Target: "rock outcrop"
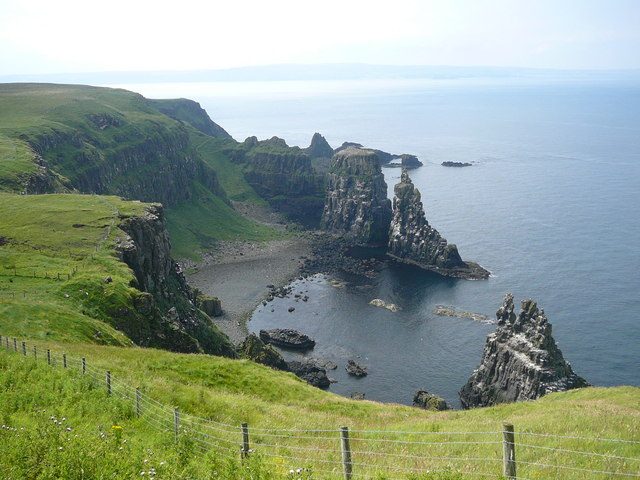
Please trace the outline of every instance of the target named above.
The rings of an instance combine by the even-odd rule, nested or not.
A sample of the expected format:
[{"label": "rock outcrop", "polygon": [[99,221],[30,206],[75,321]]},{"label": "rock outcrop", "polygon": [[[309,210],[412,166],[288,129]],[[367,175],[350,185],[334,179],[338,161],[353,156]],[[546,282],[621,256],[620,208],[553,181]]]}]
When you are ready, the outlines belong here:
[{"label": "rock outcrop", "polygon": [[328,388],[331,383],[326,373],[326,370],[313,362],[305,361],[289,361],[287,364],[289,370],[297,376],[313,386],[320,388]]},{"label": "rock outcrop", "polygon": [[473,165],[471,163],[463,162],[446,161],[441,163],[442,166],[449,167],[459,167],[457,168],[464,167],[468,167]]},{"label": "rock outcrop", "polygon": [[395,154],[376,149],[365,147],[361,144],[353,142],[344,142],[341,146],[335,149],[334,153],[338,153],[349,148],[355,148],[371,150],[377,155],[380,162],[383,165],[391,166],[390,163],[394,160],[399,159],[402,161],[396,165],[408,168],[416,168],[424,165],[417,158],[415,155],[407,154]]},{"label": "rock outcrop", "polygon": [[325,138],[321,134],[316,132],[313,136],[309,147],[306,148],[305,151],[311,158],[330,158],[334,156],[334,151]]},{"label": "rock outcrop", "polygon": [[[155,346],[183,352],[204,352],[235,357],[235,352],[228,338],[213,325],[210,318],[196,307],[197,292],[188,285],[178,264],[171,258],[169,237],[165,225],[164,211],[161,204],[150,204],[142,215],[124,218],[119,226],[126,236],[116,238],[116,249],[121,258],[131,269],[135,277],[133,287],[142,292],[135,301],[136,312],[121,311],[111,312],[117,327],[123,331],[138,344],[148,346]],[[145,319],[144,324],[139,323],[140,317]]]},{"label": "rock outcrop", "polygon": [[200,104],[192,100],[182,98],[180,99],[153,99],[147,100],[152,104],[162,113],[178,121],[186,123],[192,126],[201,132],[207,135],[220,138],[231,139],[231,136],[219,125],[212,121],[206,111],[202,108]]},{"label": "rock outcrop", "polygon": [[552,328],[543,310],[539,309],[533,300],[522,301],[520,314],[514,314],[513,295],[507,294],[502,305],[496,313],[498,324],[496,331],[488,336],[481,363],[460,392],[461,404],[466,408],[494,405],[498,403],[536,399],[548,393],[589,386],[585,380],[573,372],[570,364],[566,361],[552,336]]},{"label": "rock outcrop", "polygon": [[272,346],[264,343],[260,338],[253,333],[251,333],[244,341],[240,348],[240,354],[245,357],[253,361],[270,367],[275,369],[284,370],[289,370],[287,364],[279,352]]},{"label": "rock outcrop", "polygon": [[279,347],[298,350],[308,350],[314,348],[315,344],[315,341],[306,335],[294,329],[273,329],[269,330],[260,330],[259,335],[262,341]]},{"label": "rock outcrop", "polygon": [[387,197],[387,187],[382,173],[378,156],[371,150],[349,147],[334,155],[329,171],[327,193],[321,224],[322,228],[330,232],[342,235],[357,245],[370,246],[384,246],[388,243],[389,225],[391,217],[391,203]]},{"label": "rock outcrop", "polygon": [[349,359],[345,368],[348,374],[357,377],[362,377],[367,376],[368,372],[366,367],[360,365],[353,360]]},{"label": "rock outcrop", "polygon": [[489,272],[475,263],[463,261],[459,254],[456,246],[447,242],[436,229],[430,226],[426,219],[420,193],[413,184],[406,170],[403,169],[400,182],[394,187],[393,212],[389,235],[388,255],[395,260],[415,265],[424,269],[436,272],[446,276],[473,279],[480,279],[489,277]]},{"label": "rock outcrop", "polygon": [[429,410],[441,411],[450,409],[450,407],[445,400],[437,396],[432,394],[425,390],[418,390],[415,394],[413,398],[413,406],[424,409]]}]

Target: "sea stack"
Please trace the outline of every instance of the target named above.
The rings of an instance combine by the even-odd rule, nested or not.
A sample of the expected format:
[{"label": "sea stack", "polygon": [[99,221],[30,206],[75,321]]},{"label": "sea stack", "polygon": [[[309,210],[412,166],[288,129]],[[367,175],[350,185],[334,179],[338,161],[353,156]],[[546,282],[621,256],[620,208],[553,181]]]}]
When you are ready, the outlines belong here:
[{"label": "sea stack", "polygon": [[311,158],[325,158],[329,159],[333,157],[334,151],[325,138],[321,134],[316,132],[313,136],[309,147],[306,148],[305,151]]},{"label": "sea stack", "polygon": [[388,255],[398,261],[415,265],[421,268],[439,273],[446,276],[471,279],[483,279],[488,278],[489,272],[473,262],[464,262],[458,252],[456,245],[450,244],[441,236],[437,230],[430,226],[426,218],[420,192],[413,184],[405,168],[403,169],[400,182],[394,187],[393,212],[389,235]]},{"label": "sea stack", "polygon": [[548,393],[589,386],[585,380],[573,372],[571,366],[563,357],[552,336],[552,328],[543,310],[539,309],[533,300],[524,300],[521,305],[521,310],[517,317],[514,312],[513,295],[507,294],[502,305],[496,313],[498,324],[497,330],[488,336],[481,363],[459,393],[463,408],[488,406],[500,403],[536,399]]},{"label": "sea stack", "polygon": [[388,242],[389,228],[391,217],[391,203],[387,196],[387,188],[378,157],[374,151],[353,147],[348,147],[335,154],[329,168],[327,194],[321,224],[322,228],[330,232],[342,235],[357,245],[376,247],[386,246]]}]

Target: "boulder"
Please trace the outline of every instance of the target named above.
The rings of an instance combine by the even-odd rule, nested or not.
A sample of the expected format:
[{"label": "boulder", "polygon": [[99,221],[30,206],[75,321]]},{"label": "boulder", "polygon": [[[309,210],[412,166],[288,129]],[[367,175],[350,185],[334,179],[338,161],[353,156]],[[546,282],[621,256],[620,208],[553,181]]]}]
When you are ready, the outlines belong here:
[{"label": "boulder", "polygon": [[204,295],[199,295],[198,300],[199,308],[211,317],[215,317],[222,316],[223,312],[221,302],[217,297],[212,297]]},{"label": "boulder", "polygon": [[315,344],[315,341],[306,335],[294,329],[273,329],[269,330],[260,330],[259,334],[260,339],[264,342],[284,348],[300,350],[308,350],[314,348]]},{"label": "boulder", "polygon": [[481,363],[471,376],[460,392],[461,402],[464,408],[494,405],[500,403],[536,399],[548,393],[561,391],[588,386],[586,380],[574,373],[570,364],[565,360],[552,335],[552,328],[543,310],[532,300],[524,300],[521,304],[521,310],[517,316],[514,312],[513,296],[508,293],[496,314],[498,325],[496,331],[488,335]]},{"label": "boulder", "polygon": [[311,385],[320,388],[328,388],[331,382],[327,376],[325,369],[312,362],[291,361],[287,363],[288,369],[300,378],[304,380]]},{"label": "boulder", "polygon": [[416,407],[428,410],[434,410],[438,411],[449,410],[450,406],[446,402],[444,399],[435,395],[431,394],[425,390],[418,390],[415,394],[413,398],[413,406]]}]

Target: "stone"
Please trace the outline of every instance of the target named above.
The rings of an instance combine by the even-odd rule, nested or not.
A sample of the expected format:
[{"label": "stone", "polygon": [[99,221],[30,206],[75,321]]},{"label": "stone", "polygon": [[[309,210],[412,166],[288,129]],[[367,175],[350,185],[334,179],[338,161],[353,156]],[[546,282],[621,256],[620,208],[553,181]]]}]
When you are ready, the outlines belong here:
[{"label": "stone", "polygon": [[357,245],[370,246],[385,246],[388,241],[388,229],[391,217],[391,203],[387,196],[387,188],[377,155],[371,150],[349,147],[334,155],[329,169],[326,198],[320,227],[329,232],[344,236]]},{"label": "stone", "polygon": [[294,329],[273,329],[269,330],[260,330],[259,334],[261,341],[284,348],[300,350],[308,350],[314,348],[315,344],[315,341],[306,335]]},{"label": "stone", "polygon": [[359,392],[353,392],[350,396],[351,399],[356,400],[364,400],[365,398],[365,393]]},{"label": "stone", "polygon": [[348,360],[346,367],[347,373],[353,376],[358,377],[362,377],[367,376],[368,372],[367,373],[367,368],[362,366],[358,364],[353,360]]},{"label": "stone", "polygon": [[397,312],[401,309],[396,304],[392,303],[386,303],[385,301],[376,298],[370,301],[369,304],[377,307],[384,308],[392,312]]},{"label": "stone", "polygon": [[450,409],[450,407],[443,398],[434,395],[425,390],[418,390],[415,394],[413,398],[413,406],[424,409],[429,410],[441,411]]},{"label": "stone", "polygon": [[552,328],[545,314],[533,300],[523,300],[518,316],[514,311],[513,295],[507,294],[501,306],[496,313],[498,325],[496,331],[488,335],[481,363],[460,391],[460,399],[464,408],[487,406],[502,403],[536,399],[548,393],[584,387],[589,385],[583,378],[574,373],[570,364],[565,360],[552,335]]},{"label": "stone", "polygon": [[276,349],[270,345],[266,344],[257,336],[251,332],[240,346],[240,353],[245,357],[257,363],[263,364],[272,368],[282,370],[288,370],[287,363]]},{"label": "stone", "polygon": [[211,317],[218,317],[223,315],[222,305],[220,300],[216,297],[211,297],[204,295],[200,295],[198,298],[199,308]]},{"label": "stone", "polygon": [[460,256],[456,246],[447,242],[436,229],[430,226],[426,218],[420,192],[413,184],[406,169],[403,169],[400,181],[394,188],[393,215],[390,226],[388,250],[387,255],[397,261],[414,265],[427,270],[436,272],[446,276],[473,279],[479,279],[488,278],[489,272],[473,262],[464,262]]},{"label": "stone", "polygon": [[473,165],[471,163],[463,162],[446,161],[441,163],[442,166],[449,167],[468,167]]},{"label": "stone", "polygon": [[290,371],[300,378],[304,380],[311,385],[320,388],[328,388],[331,382],[330,381],[326,374],[326,370],[312,362],[289,361],[287,364]]}]

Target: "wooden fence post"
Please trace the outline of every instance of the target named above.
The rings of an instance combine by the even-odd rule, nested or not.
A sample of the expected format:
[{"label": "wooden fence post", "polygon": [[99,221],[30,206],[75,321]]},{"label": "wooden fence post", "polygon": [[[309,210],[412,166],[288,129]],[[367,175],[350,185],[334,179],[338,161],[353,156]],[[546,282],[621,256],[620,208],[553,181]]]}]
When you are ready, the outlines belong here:
[{"label": "wooden fence post", "polygon": [[111,381],[111,375],[110,371],[106,371],[106,382],[107,394],[110,395],[112,394]]},{"label": "wooden fence post", "polygon": [[82,364],[82,374],[86,374],[86,358],[84,357],[82,357],[81,366]]},{"label": "wooden fence post", "polygon": [[47,361],[48,365],[51,365],[51,353],[50,349],[47,349]]},{"label": "wooden fence post", "polygon": [[66,353],[63,353],[63,368],[67,369],[67,358]]},{"label": "wooden fence post", "polygon": [[9,339],[9,337],[5,337],[6,348],[8,352],[10,350]]},{"label": "wooden fence post", "polygon": [[174,409],[174,430],[176,444],[178,441],[179,430],[180,422],[179,410],[177,407],[175,408]]},{"label": "wooden fence post", "polygon": [[344,475],[345,480],[351,480],[352,476],[352,462],[350,445],[349,436],[349,429],[345,426],[340,427],[341,441],[341,445],[342,459]]},{"label": "wooden fence post", "polygon": [[247,458],[250,452],[249,441],[249,429],[247,423],[242,423],[241,426],[242,437],[241,458]]},{"label": "wooden fence post", "polygon": [[27,356],[26,342],[24,341],[21,342],[23,356]]},{"label": "wooden fence post", "polygon": [[135,393],[135,408],[136,414],[139,418],[141,415],[141,393],[139,388],[136,388]]},{"label": "wooden fence post", "polygon": [[515,441],[514,428],[513,424],[507,423],[503,423],[503,454],[504,476],[509,480],[516,480],[516,468],[515,445]]},{"label": "wooden fence post", "polygon": [[17,352],[17,339],[14,337],[13,339],[14,351]]},{"label": "wooden fence post", "polygon": [[35,345],[34,344],[33,349],[34,359],[38,360],[37,359],[37,346]]}]

